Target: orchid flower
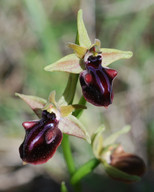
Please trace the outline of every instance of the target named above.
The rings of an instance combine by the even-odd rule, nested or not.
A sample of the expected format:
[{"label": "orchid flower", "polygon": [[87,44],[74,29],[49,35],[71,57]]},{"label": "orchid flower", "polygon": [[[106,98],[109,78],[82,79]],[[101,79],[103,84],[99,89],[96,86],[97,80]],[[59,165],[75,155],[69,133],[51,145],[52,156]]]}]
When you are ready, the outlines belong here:
[{"label": "orchid flower", "polygon": [[51,92],[48,101],[39,97],[34,96],[30,96],[17,93],[16,95],[18,96],[26,102],[37,115],[40,119],[39,120],[27,121],[22,124],[25,129],[26,134],[24,140],[19,149],[20,156],[24,163],[41,164],[47,162],[54,154],[56,150],[61,143],[63,135],[63,133],[75,136],[87,140],[90,144],[90,138],[86,130],[79,120],[70,114],[75,110],[80,109],[85,109],[85,106],[77,105],[67,105],[63,97],[56,103],[55,96],[55,92]]},{"label": "orchid flower", "polygon": [[45,67],[45,71],[62,71],[70,73],[80,74],[80,77],[79,77],[83,95],[86,100],[92,104],[96,106],[104,106],[106,107],[112,103],[113,97],[113,81],[117,75],[117,71],[113,69],[108,68],[109,64],[120,59],[127,59],[132,56],[132,52],[128,51],[122,51],[114,49],[101,48],[101,44],[99,40],[95,38],[94,44],[92,44],[87,33],[83,20],[82,15],[82,10],[79,10],[77,20],[77,29],[78,27],[77,40],[78,44],[69,43],[68,46],[74,50],[74,54],[67,55],[58,61]]}]

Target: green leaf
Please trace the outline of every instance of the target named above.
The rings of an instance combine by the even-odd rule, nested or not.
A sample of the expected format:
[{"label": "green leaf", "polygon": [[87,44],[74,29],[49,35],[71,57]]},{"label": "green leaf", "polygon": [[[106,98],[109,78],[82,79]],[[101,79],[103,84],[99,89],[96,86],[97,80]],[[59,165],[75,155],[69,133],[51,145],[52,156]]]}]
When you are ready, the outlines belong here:
[{"label": "green leaf", "polygon": [[69,115],[69,116],[62,118],[61,119],[59,123],[59,129],[64,133],[74,136],[87,140],[88,143],[92,142],[91,141],[88,133],[85,128],[79,120],[72,115]]},{"label": "green leaf", "polygon": [[99,50],[101,50],[103,58],[102,60],[102,64],[103,66],[107,66],[113,62],[121,59],[128,59],[132,57],[133,53],[130,51],[123,51],[115,49],[102,48]]},{"label": "green leaf", "polygon": [[36,113],[36,115],[40,117],[41,108],[42,110],[43,108],[47,102],[45,99],[35,96],[20,94],[19,93],[15,93],[15,95],[19,97],[29,105],[32,110]]},{"label": "green leaf", "polygon": [[61,184],[61,192],[68,192],[67,188],[66,187],[64,180]]},{"label": "green leaf", "polygon": [[131,128],[129,125],[124,126],[121,130],[120,130],[114,133],[106,139],[104,140],[103,145],[103,146],[107,146],[113,144],[117,139],[120,135],[124,134],[129,132]]},{"label": "green leaf", "polygon": [[83,70],[80,64],[80,60],[75,54],[72,54],[68,55],[62,58],[56,62],[45,67],[44,70],[49,71],[62,71],[71,73],[75,73],[77,74],[81,72],[82,70],[83,72]]},{"label": "green leaf", "polygon": [[91,42],[89,38],[88,34],[83,21],[82,11],[81,8],[78,12],[77,21],[78,35],[79,45],[87,48],[90,48],[91,44]]},{"label": "green leaf", "polygon": [[109,165],[106,161],[102,161],[103,164],[105,169],[106,173],[114,179],[130,183],[139,181],[140,179],[141,178],[135,175],[131,175],[124,172],[114,167]]}]

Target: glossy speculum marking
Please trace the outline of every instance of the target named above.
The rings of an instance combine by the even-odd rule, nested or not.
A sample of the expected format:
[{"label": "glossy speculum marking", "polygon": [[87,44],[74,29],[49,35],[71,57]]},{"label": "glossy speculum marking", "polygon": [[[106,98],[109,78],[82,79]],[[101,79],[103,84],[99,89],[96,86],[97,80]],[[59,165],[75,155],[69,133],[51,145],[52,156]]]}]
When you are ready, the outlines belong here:
[{"label": "glossy speculum marking", "polygon": [[58,127],[58,121],[57,121],[55,113],[48,113],[47,111],[43,111],[42,113],[42,117],[40,120],[36,121],[28,121],[23,123],[23,127],[25,128],[26,133],[25,138],[19,149],[20,155],[23,161],[28,163],[35,164],[41,164],[47,162],[54,154],[57,148],[60,144],[62,139],[62,133]]},{"label": "glossy speculum marking", "polygon": [[106,107],[112,103],[113,97],[113,92],[112,87],[113,81],[117,74],[117,71],[106,67],[102,67],[102,55],[97,54],[99,55],[96,56],[90,55],[85,63],[85,69],[84,71],[80,73],[80,82],[82,89],[83,94],[86,100],[92,104],[96,105],[97,106],[104,106]]}]

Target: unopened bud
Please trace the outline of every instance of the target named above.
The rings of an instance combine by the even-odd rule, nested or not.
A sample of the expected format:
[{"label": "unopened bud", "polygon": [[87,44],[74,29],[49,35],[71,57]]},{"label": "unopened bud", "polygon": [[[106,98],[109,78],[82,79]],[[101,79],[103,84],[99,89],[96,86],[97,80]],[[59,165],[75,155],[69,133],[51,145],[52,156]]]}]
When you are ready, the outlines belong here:
[{"label": "unopened bud", "polygon": [[[112,153],[111,158],[110,165],[121,171],[130,175],[138,176],[142,176],[145,172],[145,168],[146,169],[144,161],[139,157],[138,156],[133,154],[127,153],[123,150],[122,146],[120,146]],[[120,179],[121,181],[121,178],[114,178],[116,179]]]}]

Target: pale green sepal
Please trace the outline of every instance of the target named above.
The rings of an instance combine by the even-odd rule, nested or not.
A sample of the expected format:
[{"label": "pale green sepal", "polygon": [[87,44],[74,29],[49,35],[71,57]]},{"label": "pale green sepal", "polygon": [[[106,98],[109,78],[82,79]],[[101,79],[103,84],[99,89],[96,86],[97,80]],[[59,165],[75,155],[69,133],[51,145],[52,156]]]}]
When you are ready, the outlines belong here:
[{"label": "pale green sepal", "polygon": [[132,57],[133,55],[134,54],[130,51],[123,51],[115,49],[102,48],[99,50],[101,50],[103,58],[102,59],[102,64],[103,66],[107,66],[113,62],[121,59],[128,59]]},{"label": "pale green sepal", "polygon": [[83,58],[87,51],[87,48],[79,46],[79,45],[72,43],[68,43],[68,45],[72,50],[73,48],[74,53],[75,51],[76,56],[80,58],[81,60]]},{"label": "pale green sepal", "polygon": [[140,177],[139,177],[135,175],[131,175],[124,172],[108,164],[106,161],[102,160],[102,162],[104,166],[106,173],[113,178],[121,181],[128,182],[128,183],[131,182],[136,182],[140,180]]},{"label": "pale green sepal", "polygon": [[56,105],[56,100],[55,99],[56,93],[57,92],[53,91],[49,94],[48,100],[50,104],[51,103],[55,105]]},{"label": "pale green sepal", "polygon": [[71,105],[63,106],[60,107],[61,116],[64,117],[68,116],[69,115],[74,111],[78,109],[86,109],[87,107],[82,105],[76,104],[75,105]]},{"label": "pale green sepal", "polygon": [[100,156],[100,154],[103,148],[103,138],[102,133],[105,129],[105,126],[103,125],[101,125],[92,136],[91,138],[92,144],[91,142],[92,146],[93,152],[96,158],[99,158]]},{"label": "pale green sepal", "polygon": [[61,186],[61,192],[68,192],[68,190],[67,189],[64,181],[62,181]]},{"label": "pale green sepal", "polygon": [[125,126],[120,130],[116,132],[111,135],[106,139],[104,140],[103,145],[104,147],[112,144],[117,140],[120,135],[124,134],[129,132],[131,128],[130,125],[127,125]]},{"label": "pale green sepal", "polygon": [[96,137],[100,135],[102,135],[102,134],[105,130],[105,126],[103,123],[102,125],[98,127],[96,131],[92,134],[91,139],[92,144],[96,138],[97,141]]},{"label": "pale green sepal", "polygon": [[72,115],[69,115],[69,116],[62,118],[61,119],[58,126],[59,128],[63,133],[78,137],[83,139],[87,140],[88,143],[91,143],[90,137],[88,133],[85,128],[79,120]]},{"label": "pale green sepal", "polygon": [[83,21],[82,11],[81,8],[78,12],[77,18],[77,22],[78,34],[79,45],[87,48],[90,48],[91,44],[91,42],[89,38],[88,34]]},{"label": "pale green sepal", "polygon": [[62,58],[56,62],[45,67],[44,70],[49,71],[62,71],[72,73],[78,74],[79,73],[84,70],[82,68],[80,65],[80,59],[74,54],[70,54]]},{"label": "pale green sepal", "polygon": [[47,101],[45,99],[35,96],[20,94],[19,93],[15,93],[15,95],[19,97],[29,105],[31,109],[35,112],[38,117],[42,116],[41,115],[41,112],[44,106],[46,105]]}]

